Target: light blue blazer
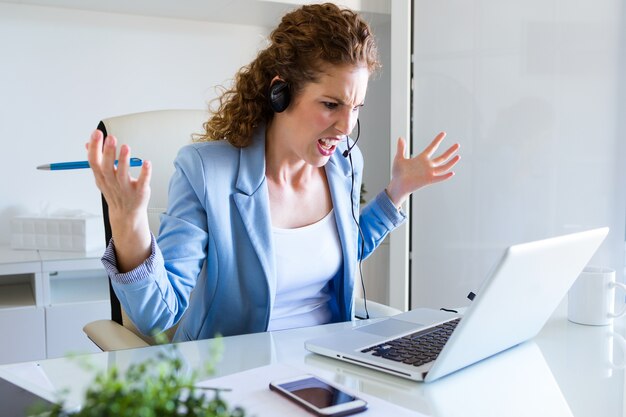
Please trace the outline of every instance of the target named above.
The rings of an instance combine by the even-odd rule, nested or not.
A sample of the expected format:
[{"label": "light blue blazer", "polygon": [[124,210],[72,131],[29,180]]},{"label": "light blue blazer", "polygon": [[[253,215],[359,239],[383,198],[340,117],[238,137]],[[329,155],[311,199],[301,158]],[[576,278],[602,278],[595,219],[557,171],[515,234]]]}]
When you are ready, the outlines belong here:
[{"label": "light blue blazer", "polygon": [[[123,308],[141,331],[147,334],[179,324],[174,340],[180,341],[266,331],[276,292],[276,268],[267,183],[265,176],[265,129],[260,127],[255,134],[251,146],[237,149],[225,141],[195,143],[182,148],[175,160],[175,172],[170,182],[168,209],[162,216],[158,239],[152,238],[152,255],[141,265],[127,273],[117,273],[113,240],[102,258]],[[343,266],[330,282],[332,322],[352,319],[354,278],[360,253],[361,238],[352,215],[351,204],[358,215],[363,162],[361,152],[355,147],[351,153],[354,167],[354,188],[351,196],[352,170],[348,159],[341,155],[346,146],[344,141],[325,166],[342,250]],[[387,234],[405,220],[405,215],[396,208],[383,191],[363,209],[359,219],[363,234],[363,258],[367,257],[381,242]]]}]

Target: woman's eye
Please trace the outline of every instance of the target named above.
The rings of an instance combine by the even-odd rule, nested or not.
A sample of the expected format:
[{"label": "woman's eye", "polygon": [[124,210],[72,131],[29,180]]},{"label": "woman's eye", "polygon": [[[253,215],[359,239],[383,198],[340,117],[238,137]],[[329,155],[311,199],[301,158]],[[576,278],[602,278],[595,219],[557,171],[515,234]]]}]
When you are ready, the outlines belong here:
[{"label": "woman's eye", "polygon": [[324,106],[327,108],[331,110],[336,109],[338,106],[338,104],[333,102],[323,102]]}]

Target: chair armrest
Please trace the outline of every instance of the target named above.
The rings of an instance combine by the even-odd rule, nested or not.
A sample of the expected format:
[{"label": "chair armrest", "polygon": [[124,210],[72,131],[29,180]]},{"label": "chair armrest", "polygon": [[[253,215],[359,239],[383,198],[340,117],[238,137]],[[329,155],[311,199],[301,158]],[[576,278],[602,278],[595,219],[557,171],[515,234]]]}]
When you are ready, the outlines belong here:
[{"label": "chair armrest", "polygon": [[150,345],[130,330],[119,324],[111,320],[98,320],[84,325],[83,330],[90,339],[103,351],[111,351],[149,346]]},{"label": "chair armrest", "polygon": [[[367,300],[367,309],[369,313],[369,318],[377,318],[393,316],[393,315],[400,314],[402,311],[398,309],[382,304],[376,302],[371,300]],[[355,298],[354,303],[355,317],[359,319],[366,319],[365,302],[363,298]]]}]

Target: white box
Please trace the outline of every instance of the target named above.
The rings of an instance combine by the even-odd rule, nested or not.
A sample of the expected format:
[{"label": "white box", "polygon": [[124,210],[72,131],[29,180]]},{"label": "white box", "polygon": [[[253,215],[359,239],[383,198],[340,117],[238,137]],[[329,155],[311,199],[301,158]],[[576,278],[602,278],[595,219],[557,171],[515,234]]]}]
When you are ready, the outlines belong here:
[{"label": "white box", "polygon": [[84,214],[73,217],[34,217],[22,216],[14,217],[11,221],[11,249],[30,249],[86,252],[104,247],[104,228],[102,216]]}]

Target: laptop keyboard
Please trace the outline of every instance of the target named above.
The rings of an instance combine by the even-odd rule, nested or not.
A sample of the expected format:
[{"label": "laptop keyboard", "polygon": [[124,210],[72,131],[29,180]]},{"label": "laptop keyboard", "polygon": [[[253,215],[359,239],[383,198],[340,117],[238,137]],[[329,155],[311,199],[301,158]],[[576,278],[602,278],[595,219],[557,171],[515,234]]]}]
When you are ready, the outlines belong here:
[{"label": "laptop keyboard", "polygon": [[416,366],[420,366],[435,360],[459,322],[460,318],[455,319],[427,329],[395,339],[361,350],[364,353],[369,353],[373,355],[394,361]]}]

